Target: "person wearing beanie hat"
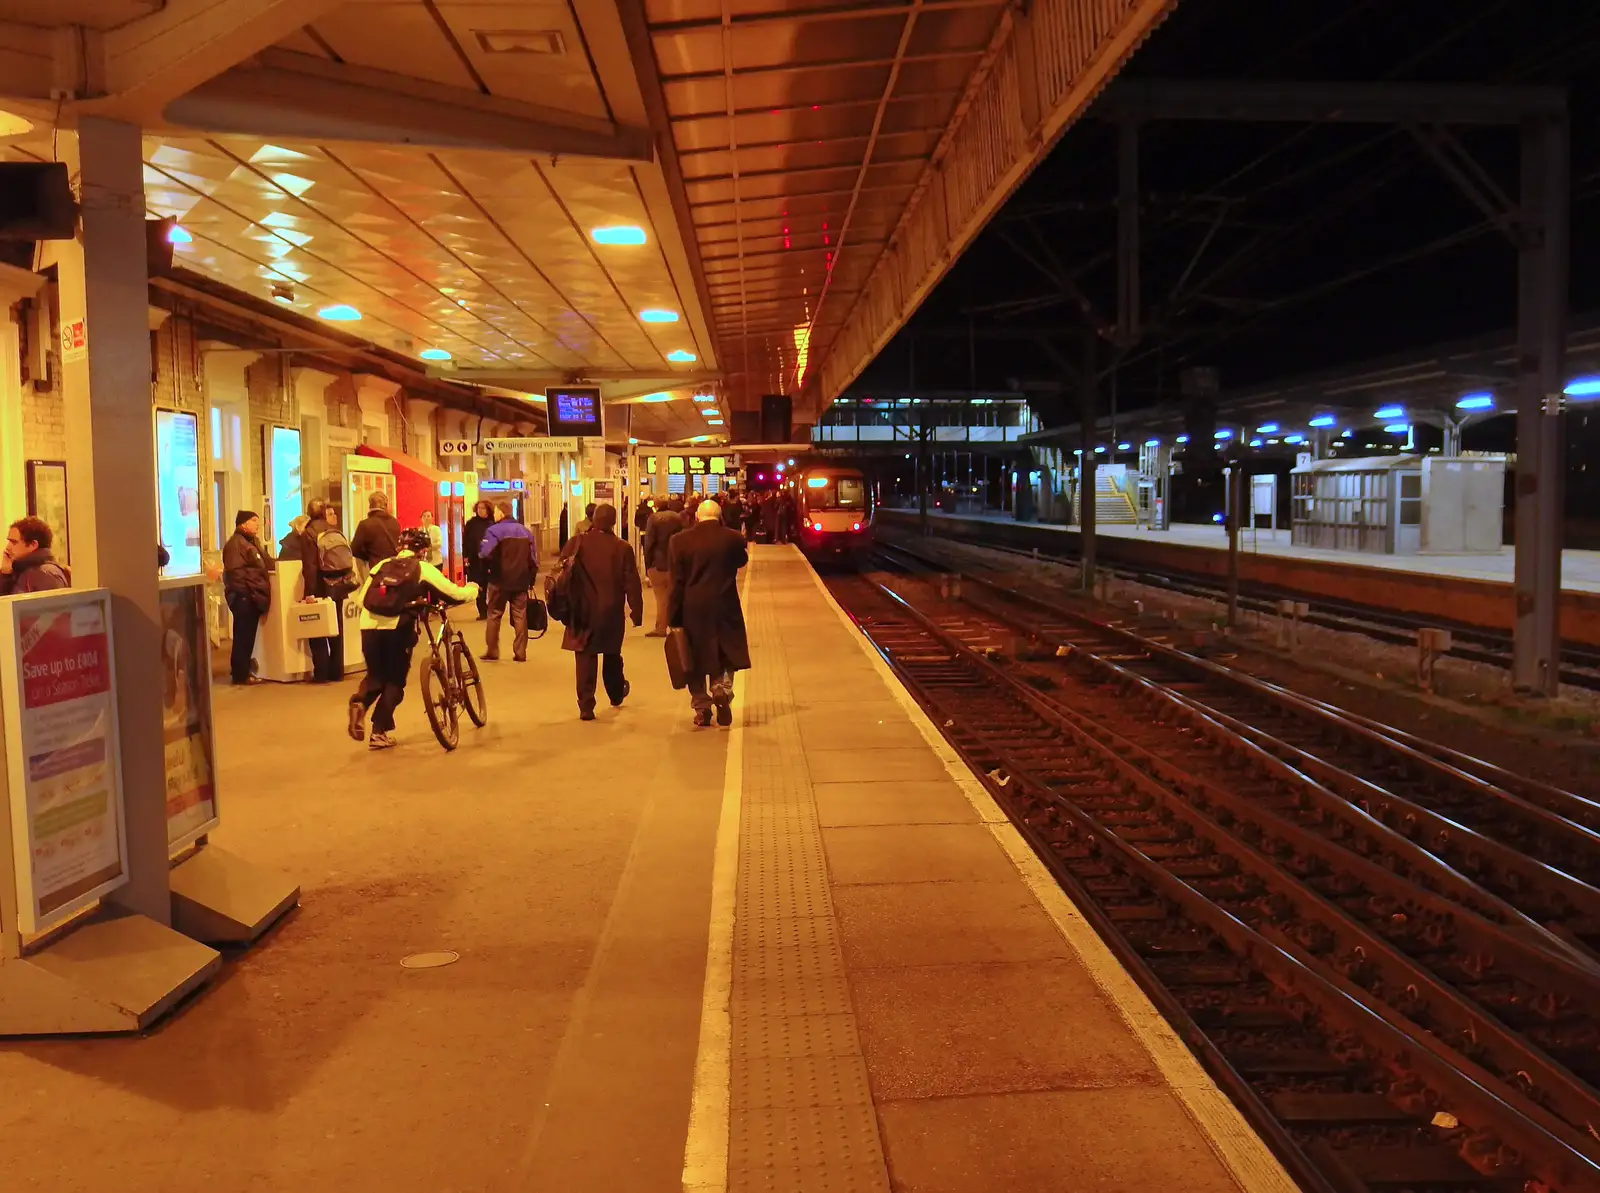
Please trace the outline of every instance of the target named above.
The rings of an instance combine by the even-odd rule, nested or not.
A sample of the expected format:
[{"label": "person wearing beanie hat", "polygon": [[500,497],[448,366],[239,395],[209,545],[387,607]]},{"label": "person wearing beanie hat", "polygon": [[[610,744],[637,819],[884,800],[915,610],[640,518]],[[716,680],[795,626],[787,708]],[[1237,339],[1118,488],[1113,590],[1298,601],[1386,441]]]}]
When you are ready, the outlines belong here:
[{"label": "person wearing beanie hat", "polygon": [[387,493],[375,489],[369,496],[369,511],[366,517],[358,524],[350,541],[351,554],[362,567],[362,577],[380,562],[397,554],[399,550],[400,523],[389,511],[390,502]]},{"label": "person wearing beanie hat", "polygon": [[269,572],[273,562],[259,540],[260,518],[256,511],[240,510],[235,517],[235,531],[223,548],[223,577],[225,600],[233,616],[233,639],[230,662],[231,680],[236,686],[258,682],[253,675],[253,655],[259,622],[270,606],[270,589]]},{"label": "person wearing beanie hat", "polygon": [[713,500],[705,500],[695,512],[695,525],[673,537],[670,549],[671,583],[667,624],[685,635],[688,657],[687,684],[695,726],[709,727],[714,713],[718,724],[726,727],[732,723],[733,672],[751,667],[746,630],[738,590],[738,572],[748,562],[748,549],[742,533],[724,524],[724,510]]},{"label": "person wearing beanie hat", "polygon": [[591,510],[592,527],[568,541],[561,558],[570,561],[571,614],[568,618],[561,648],[574,653],[577,702],[581,721],[594,721],[597,681],[602,682],[612,707],[620,707],[631,690],[625,676],[622,651],[629,612],[634,626],[643,625],[642,588],[634,553],[615,533],[619,513],[611,503],[600,503]]}]

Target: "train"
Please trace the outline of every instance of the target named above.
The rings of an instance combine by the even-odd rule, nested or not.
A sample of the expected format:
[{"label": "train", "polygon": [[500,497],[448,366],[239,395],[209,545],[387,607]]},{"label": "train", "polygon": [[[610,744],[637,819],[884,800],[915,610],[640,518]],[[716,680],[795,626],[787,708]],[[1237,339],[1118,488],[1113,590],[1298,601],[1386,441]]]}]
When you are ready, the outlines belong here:
[{"label": "train", "polygon": [[799,542],[802,551],[814,562],[841,562],[851,566],[860,566],[872,551],[874,503],[871,487],[863,471],[852,467],[819,465],[804,469],[795,480]]}]

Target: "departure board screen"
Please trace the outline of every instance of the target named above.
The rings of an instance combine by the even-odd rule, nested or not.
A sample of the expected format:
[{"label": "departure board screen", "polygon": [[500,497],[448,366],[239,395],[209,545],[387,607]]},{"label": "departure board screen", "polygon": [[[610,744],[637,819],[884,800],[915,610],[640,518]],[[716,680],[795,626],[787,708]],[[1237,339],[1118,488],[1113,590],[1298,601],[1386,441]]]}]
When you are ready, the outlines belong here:
[{"label": "departure board screen", "polygon": [[603,408],[599,387],[563,387],[546,389],[547,416],[550,435],[603,436]]}]

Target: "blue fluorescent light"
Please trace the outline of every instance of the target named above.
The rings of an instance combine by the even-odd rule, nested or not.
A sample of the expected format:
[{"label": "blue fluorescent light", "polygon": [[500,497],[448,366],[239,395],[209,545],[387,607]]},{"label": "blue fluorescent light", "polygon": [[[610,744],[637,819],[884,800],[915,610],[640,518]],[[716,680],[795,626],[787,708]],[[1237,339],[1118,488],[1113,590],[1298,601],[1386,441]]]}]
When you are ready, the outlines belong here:
[{"label": "blue fluorescent light", "polygon": [[1212,521],[1215,523],[1220,523],[1224,521],[1224,515],[1221,513],[1217,513],[1213,515]]},{"label": "blue fluorescent light", "polygon": [[1159,438],[1153,438],[1145,441],[1145,446],[1153,447],[1160,446],[1161,442]]},{"label": "blue fluorescent light", "polygon": [[681,317],[678,312],[670,310],[653,308],[639,311],[639,317],[642,322],[649,323],[677,323]]},{"label": "blue fluorescent light", "polygon": [[693,362],[697,359],[696,355],[684,350],[675,350],[667,354],[667,361],[682,363]]},{"label": "blue fluorescent light", "polygon": [[1388,434],[1408,434],[1410,430],[1409,424],[1405,423],[1392,423],[1383,427],[1384,432]]},{"label": "blue fluorescent light", "polygon": [[1456,408],[1464,410],[1479,410],[1492,409],[1496,403],[1491,393],[1478,393],[1464,396],[1456,403]]},{"label": "blue fluorescent light", "polygon": [[1117,444],[1117,450],[1122,451],[1127,451],[1131,450],[1131,443],[1127,442]]},{"label": "blue fluorescent light", "polygon": [[1341,434],[1341,438],[1347,439],[1351,438],[1353,433],[1351,429],[1345,429]]},{"label": "blue fluorescent light", "polygon": [[1600,395],[1600,378],[1593,377],[1575,379],[1565,387],[1564,392],[1567,396],[1578,397],[1583,397]]},{"label": "blue fluorescent light", "polygon": [[1285,437],[1285,443],[1293,445],[1297,445],[1304,442],[1304,437],[1297,434]]},{"label": "blue fluorescent light", "polygon": [[1403,417],[1405,412],[1403,406],[1393,405],[1389,405],[1381,408],[1374,412],[1374,418],[1378,420],[1390,420]]},{"label": "blue fluorescent light", "polygon": [[1098,446],[1093,450],[1097,454],[1101,454],[1105,453],[1106,449],[1104,446]]},{"label": "blue fluorescent light", "polygon": [[1265,435],[1273,434],[1279,432],[1279,425],[1276,423],[1267,423],[1256,428],[1257,433]]},{"label": "blue fluorescent light", "polygon": [[1181,444],[1187,444],[1189,441],[1189,435],[1181,435],[1176,437],[1176,443]]},{"label": "blue fluorescent light", "polygon": [[1256,438],[1249,441],[1249,446],[1253,448],[1259,448],[1263,446],[1263,440],[1259,438]]},{"label": "blue fluorescent light", "polygon": [[1233,431],[1226,429],[1215,431],[1214,436],[1215,439],[1228,439],[1232,437]]},{"label": "blue fluorescent light", "polygon": [[1308,426],[1315,428],[1325,428],[1333,426],[1336,420],[1332,415],[1320,415],[1310,419]]},{"label": "blue fluorescent light", "polygon": [[345,322],[359,321],[362,317],[360,312],[355,308],[347,304],[336,304],[318,310],[318,316],[328,321]]},{"label": "blue fluorescent light", "polygon": [[192,234],[180,225],[175,224],[168,231],[166,238],[168,242],[175,245],[192,243],[193,239]]},{"label": "blue fluorescent light", "polygon": [[423,360],[432,361],[447,361],[452,359],[452,355],[449,351],[438,348],[425,348],[419,354],[419,358]]},{"label": "blue fluorescent light", "polygon": [[630,225],[595,227],[591,232],[591,236],[595,243],[603,245],[641,245],[646,243],[646,233],[641,227]]}]

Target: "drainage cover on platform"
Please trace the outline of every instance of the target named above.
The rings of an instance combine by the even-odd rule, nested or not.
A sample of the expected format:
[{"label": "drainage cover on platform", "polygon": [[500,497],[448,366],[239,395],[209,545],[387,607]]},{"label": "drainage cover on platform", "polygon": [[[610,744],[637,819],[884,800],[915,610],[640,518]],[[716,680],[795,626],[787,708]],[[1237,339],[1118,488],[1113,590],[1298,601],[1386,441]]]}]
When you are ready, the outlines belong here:
[{"label": "drainage cover on platform", "polygon": [[406,969],[426,969],[437,968],[449,965],[459,960],[459,953],[452,951],[441,951],[437,952],[425,952],[412,955],[403,958],[400,964]]}]

